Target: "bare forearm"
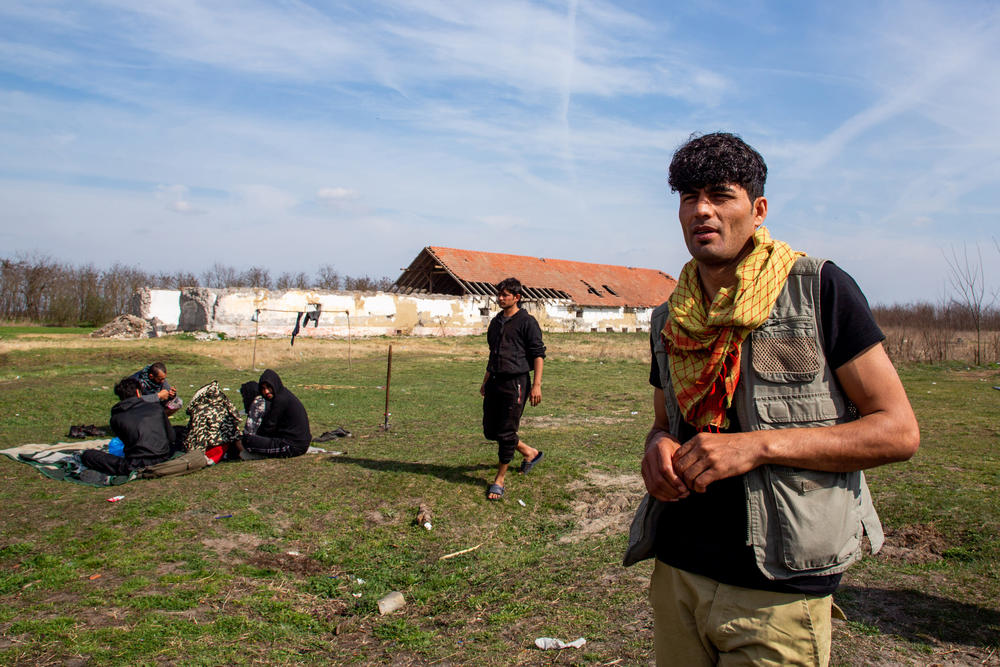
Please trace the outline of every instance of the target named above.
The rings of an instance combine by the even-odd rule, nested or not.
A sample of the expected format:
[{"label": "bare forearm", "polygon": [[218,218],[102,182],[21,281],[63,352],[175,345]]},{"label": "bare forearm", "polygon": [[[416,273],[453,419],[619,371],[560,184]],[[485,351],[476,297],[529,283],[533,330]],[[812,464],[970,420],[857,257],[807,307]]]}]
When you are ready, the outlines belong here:
[{"label": "bare forearm", "polygon": [[874,412],[855,421],[833,426],[817,428],[797,428],[759,431],[732,435],[732,447],[747,447],[756,453],[756,465],[773,464],[836,472],[854,471],[909,459],[916,450],[919,442],[919,434],[916,422],[888,414]]},{"label": "bare forearm", "polygon": [[700,433],[683,444],[673,455],[673,465],[690,488],[700,492],[714,481],[742,474],[761,465],[774,464],[831,472],[855,471],[910,458],[919,446],[919,428],[902,385],[881,346],[875,345],[837,369],[836,374],[847,396],[855,405],[862,416],[857,420],[837,425],[811,428],[788,428],[737,433]]},{"label": "bare forearm", "polygon": [[541,388],[544,363],[544,358],[540,357],[536,357],[533,362],[533,386]]}]

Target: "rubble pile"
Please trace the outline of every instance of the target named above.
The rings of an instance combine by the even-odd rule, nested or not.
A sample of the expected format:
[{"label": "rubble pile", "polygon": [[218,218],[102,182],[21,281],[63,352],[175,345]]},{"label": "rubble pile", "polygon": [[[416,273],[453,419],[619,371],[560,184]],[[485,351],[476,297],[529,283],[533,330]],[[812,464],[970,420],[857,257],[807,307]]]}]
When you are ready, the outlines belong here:
[{"label": "rubble pile", "polygon": [[127,314],[118,316],[99,329],[91,333],[91,337],[104,338],[127,339],[156,337],[157,333],[155,327],[149,322],[139,317]]}]

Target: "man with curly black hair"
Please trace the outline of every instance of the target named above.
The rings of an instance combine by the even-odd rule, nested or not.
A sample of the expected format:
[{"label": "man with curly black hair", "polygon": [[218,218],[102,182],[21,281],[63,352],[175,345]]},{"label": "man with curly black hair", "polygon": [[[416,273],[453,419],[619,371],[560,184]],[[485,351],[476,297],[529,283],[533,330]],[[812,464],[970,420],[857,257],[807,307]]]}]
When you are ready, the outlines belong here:
[{"label": "man with curly black hair", "polygon": [[489,358],[480,393],[483,398],[483,430],[485,438],[498,442],[498,470],[495,479],[487,488],[486,498],[494,502],[504,498],[506,473],[516,451],[523,456],[519,471],[527,475],[541,460],[545,453],[524,443],[518,433],[521,417],[527,401],[533,406],[539,405],[542,399],[541,387],[545,353],[541,330],[535,318],[519,307],[523,296],[523,287],[518,279],[511,277],[503,280],[496,285],[498,304],[502,310],[490,322],[487,332]]},{"label": "man with curly black hair", "polygon": [[901,383],[880,342],[884,339],[857,284],[834,263],[806,256],[771,238],[764,224],[768,208],[764,192],[767,168],[760,154],[733,134],[715,133],[693,138],[677,150],[670,165],[669,184],[680,195],[679,216],[683,237],[692,258],[684,267],[673,295],[652,314],[650,383],[654,386],[654,422],[648,435],[641,467],[647,493],[633,523],[625,565],[656,556],[650,587],[657,665],[765,664],[828,664],[830,653],[832,595],[847,567],[859,557],[863,534],[877,551],[884,537],[861,470],[911,457],[919,445],[919,428]]}]

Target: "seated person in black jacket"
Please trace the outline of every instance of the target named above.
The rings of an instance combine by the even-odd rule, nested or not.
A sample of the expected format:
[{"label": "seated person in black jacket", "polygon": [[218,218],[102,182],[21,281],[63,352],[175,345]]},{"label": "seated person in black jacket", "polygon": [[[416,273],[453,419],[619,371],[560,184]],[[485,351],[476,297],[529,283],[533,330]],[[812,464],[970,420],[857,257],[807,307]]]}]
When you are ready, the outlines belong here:
[{"label": "seated person in black jacket", "polygon": [[132,377],[126,377],[115,385],[114,390],[120,401],[112,407],[110,424],[112,431],[124,444],[124,457],[118,456],[99,450],[86,450],[81,453],[81,460],[84,466],[111,475],[127,475],[135,470],[162,462],[172,456],[175,433],[161,404],[143,400],[139,381]]},{"label": "seated person in black jacket", "polygon": [[244,431],[240,451],[267,457],[293,457],[305,454],[312,440],[307,412],[298,398],[284,386],[278,374],[270,368],[262,373],[258,384],[260,396],[267,400],[266,410],[255,433]]}]

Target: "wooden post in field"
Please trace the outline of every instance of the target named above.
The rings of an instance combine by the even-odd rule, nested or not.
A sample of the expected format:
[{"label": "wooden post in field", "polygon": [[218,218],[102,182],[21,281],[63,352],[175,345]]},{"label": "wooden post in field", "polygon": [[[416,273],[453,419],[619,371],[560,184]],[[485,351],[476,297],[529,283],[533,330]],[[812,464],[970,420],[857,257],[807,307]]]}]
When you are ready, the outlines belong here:
[{"label": "wooden post in field", "polygon": [[345,309],[345,313],[347,317],[348,331],[348,350],[349,372],[351,372],[352,368],[352,360],[351,347],[352,343],[351,338],[351,332],[350,311]]},{"label": "wooden post in field", "polygon": [[389,420],[390,415],[389,408],[389,397],[391,377],[392,351],[392,346],[390,343],[388,350],[387,372],[387,376],[385,388],[385,405],[383,429],[384,431],[388,431],[390,427]]},{"label": "wooden post in field", "polygon": [[253,347],[252,362],[251,369],[255,371],[256,369],[255,363],[256,353],[256,346],[259,329],[260,309],[257,309],[255,315],[255,332],[254,336]]}]

